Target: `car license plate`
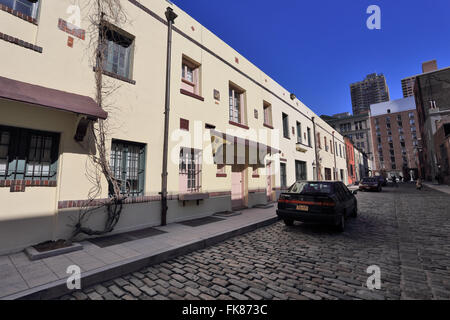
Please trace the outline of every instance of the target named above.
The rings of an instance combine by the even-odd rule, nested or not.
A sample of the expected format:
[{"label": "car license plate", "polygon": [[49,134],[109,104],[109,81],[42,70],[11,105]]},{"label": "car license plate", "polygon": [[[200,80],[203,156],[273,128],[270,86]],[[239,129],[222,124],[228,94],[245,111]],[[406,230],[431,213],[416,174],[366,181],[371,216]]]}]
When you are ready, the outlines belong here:
[{"label": "car license plate", "polygon": [[305,205],[297,205],[296,209],[300,211],[309,211],[309,207]]}]

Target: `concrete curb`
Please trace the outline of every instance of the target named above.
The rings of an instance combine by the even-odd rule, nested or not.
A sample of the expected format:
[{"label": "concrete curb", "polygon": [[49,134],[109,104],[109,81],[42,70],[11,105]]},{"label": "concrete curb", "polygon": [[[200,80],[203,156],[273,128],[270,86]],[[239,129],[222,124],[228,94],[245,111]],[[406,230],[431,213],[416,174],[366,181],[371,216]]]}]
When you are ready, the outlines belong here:
[{"label": "concrete curb", "polygon": [[[135,272],[145,267],[157,264],[176,257],[182,255],[211,246],[224,241],[230,238],[247,233],[274,223],[279,220],[276,216],[258,222],[247,225],[237,229],[211,235],[199,240],[195,240],[167,250],[162,250],[158,252],[133,258],[90,271],[82,273],[81,283],[83,287],[88,287],[98,283],[113,279],[129,273]],[[66,279],[62,279],[1,298],[0,300],[47,300],[56,298],[74,291],[67,288]]]}]

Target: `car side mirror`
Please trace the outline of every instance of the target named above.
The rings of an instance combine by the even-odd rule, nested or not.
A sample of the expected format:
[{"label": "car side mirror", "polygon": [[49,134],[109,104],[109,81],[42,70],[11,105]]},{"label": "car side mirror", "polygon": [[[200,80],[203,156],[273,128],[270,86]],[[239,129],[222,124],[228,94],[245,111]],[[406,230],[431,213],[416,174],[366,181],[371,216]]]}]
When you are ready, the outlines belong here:
[{"label": "car side mirror", "polygon": [[353,190],[352,194],[353,193],[355,195],[359,192],[357,190]]}]

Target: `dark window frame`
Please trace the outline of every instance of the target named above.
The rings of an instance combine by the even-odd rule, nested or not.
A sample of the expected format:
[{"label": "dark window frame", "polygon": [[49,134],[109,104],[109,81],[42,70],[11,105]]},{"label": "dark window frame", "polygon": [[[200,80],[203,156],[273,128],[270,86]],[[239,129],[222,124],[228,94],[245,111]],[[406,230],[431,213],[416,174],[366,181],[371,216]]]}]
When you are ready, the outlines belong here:
[{"label": "dark window frame", "polygon": [[[0,126],[0,143],[3,150],[6,150],[6,157],[0,158],[0,162],[6,165],[4,170],[0,171],[0,180],[14,180],[37,181],[57,181],[59,153],[60,134],[58,133],[32,129],[8,126]],[[48,168],[47,174],[44,174],[44,166]],[[7,132],[8,138],[7,143],[5,137]],[[31,166],[33,168],[31,174],[29,170]],[[32,147],[34,151],[34,156],[32,153]],[[50,140],[50,147],[48,144]]]}]

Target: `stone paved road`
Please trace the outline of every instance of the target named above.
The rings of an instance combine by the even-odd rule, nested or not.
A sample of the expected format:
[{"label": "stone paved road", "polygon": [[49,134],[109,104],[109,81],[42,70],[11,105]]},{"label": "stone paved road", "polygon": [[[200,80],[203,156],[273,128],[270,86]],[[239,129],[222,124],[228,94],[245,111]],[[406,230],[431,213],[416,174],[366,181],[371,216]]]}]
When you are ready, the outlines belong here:
[{"label": "stone paved road", "polygon": [[[450,299],[450,195],[431,190],[417,191],[413,186],[405,185],[397,189],[385,187],[381,193],[358,193],[359,209],[359,218],[348,220],[345,233],[336,233],[329,227],[298,224],[288,228],[281,222],[226,241],[222,243],[142,270],[65,296],[60,299],[288,299]],[[372,291],[365,287],[368,275],[366,271],[367,267],[375,264],[381,268],[381,289]]]}]

